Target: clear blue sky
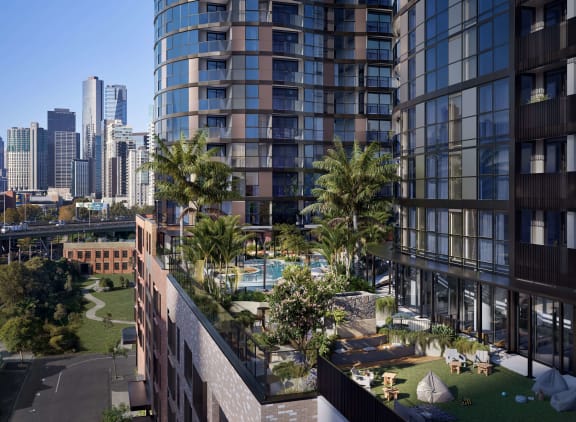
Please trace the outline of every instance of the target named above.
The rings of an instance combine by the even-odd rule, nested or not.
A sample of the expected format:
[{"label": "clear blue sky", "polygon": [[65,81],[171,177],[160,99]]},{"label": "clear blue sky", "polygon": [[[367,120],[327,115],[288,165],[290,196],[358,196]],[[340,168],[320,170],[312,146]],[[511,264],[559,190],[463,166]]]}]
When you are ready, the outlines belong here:
[{"label": "clear blue sky", "polygon": [[45,129],[47,111],[56,108],[69,108],[76,113],[76,131],[80,131],[82,108],[82,81],[91,76],[97,76],[107,84],[125,84],[128,91],[128,123],[136,131],[146,131],[153,102],[153,0],[1,0],[0,13],[2,17],[0,28],[0,135],[6,143],[7,129],[11,127],[29,127],[31,121],[37,121]]}]

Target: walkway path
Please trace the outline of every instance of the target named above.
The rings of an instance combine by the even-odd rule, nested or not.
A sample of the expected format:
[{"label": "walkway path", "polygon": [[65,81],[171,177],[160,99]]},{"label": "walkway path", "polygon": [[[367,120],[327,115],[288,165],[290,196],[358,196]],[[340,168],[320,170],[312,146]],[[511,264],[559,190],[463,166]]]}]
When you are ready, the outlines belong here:
[{"label": "walkway path", "polygon": [[[86,311],[86,318],[97,321],[103,321],[103,318],[96,316],[96,312],[106,306],[105,302],[95,297],[89,292],[97,286],[99,282],[95,282],[95,283],[87,287],[84,291],[84,298],[94,303],[96,305],[90,309]],[[130,325],[135,325],[135,322],[131,321],[117,320],[111,320],[112,323]]]}]

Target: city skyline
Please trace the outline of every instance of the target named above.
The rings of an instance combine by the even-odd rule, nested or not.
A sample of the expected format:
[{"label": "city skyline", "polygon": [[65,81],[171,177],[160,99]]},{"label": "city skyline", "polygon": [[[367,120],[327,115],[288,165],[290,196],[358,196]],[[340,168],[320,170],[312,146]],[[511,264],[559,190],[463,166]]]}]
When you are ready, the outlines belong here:
[{"label": "city skyline", "polygon": [[55,108],[67,108],[76,113],[76,127],[80,128],[82,108],[82,82],[91,76],[97,76],[107,85],[125,85],[130,94],[130,103],[128,107],[128,122],[135,130],[146,131],[151,117],[151,110],[153,103],[153,51],[151,47],[153,38],[153,5],[137,0],[125,0],[118,2],[103,0],[87,14],[84,6],[72,0],[53,0],[49,9],[39,0],[32,0],[28,2],[14,2],[4,5],[5,16],[26,16],[26,25],[19,19],[6,19],[0,39],[0,64],[3,74],[0,84],[0,136],[6,138],[8,128],[16,127],[29,127],[31,122],[38,122],[41,128],[47,128],[46,112]]}]

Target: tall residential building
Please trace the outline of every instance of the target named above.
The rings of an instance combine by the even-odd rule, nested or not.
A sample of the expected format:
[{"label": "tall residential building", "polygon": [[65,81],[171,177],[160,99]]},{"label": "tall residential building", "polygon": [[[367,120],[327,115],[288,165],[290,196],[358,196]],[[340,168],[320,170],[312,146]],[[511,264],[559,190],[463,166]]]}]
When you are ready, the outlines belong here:
[{"label": "tall residential building", "polygon": [[134,148],[134,143],[132,135],[132,128],[125,125],[120,120],[106,121],[104,126],[106,127],[104,140],[105,144],[103,161],[103,195],[108,198],[123,197],[127,196],[128,170],[128,151]]},{"label": "tall residential building", "polygon": [[[315,1],[309,3],[232,1],[219,4],[191,1],[176,4],[160,1],[156,3],[155,38],[155,130],[159,137],[169,142],[193,135],[200,130],[206,131],[210,146],[219,148],[220,159],[232,165],[241,199],[222,205],[225,212],[240,216],[241,221],[254,225],[268,226],[279,223],[296,223],[301,209],[313,200],[312,189],[317,176],[311,163],[321,158],[336,136],[346,143],[380,142],[383,152],[392,152],[390,139],[392,94],[392,12],[378,6],[389,2],[376,2],[370,7]],[[180,16],[202,15],[208,22],[183,19],[177,22],[171,20],[172,14]],[[167,210],[167,221],[174,221],[174,215]]]},{"label": "tall residential building", "polygon": [[433,321],[452,323],[458,331],[474,332],[479,341],[496,344],[527,358],[527,374],[531,375],[534,360],[557,368],[564,373],[576,374],[575,324],[576,218],[575,186],[576,150],[574,116],[576,112],[576,5],[573,0],[547,1],[506,0],[470,1],[400,0],[394,25],[398,30],[396,72],[399,84],[393,118],[398,138],[398,158],[402,178],[399,188],[395,249],[387,258],[392,262],[398,302]]},{"label": "tall residential building", "polygon": [[148,149],[144,145],[128,150],[127,171],[127,195],[128,199],[127,204],[129,207],[138,206],[153,205],[148,203],[150,186],[149,181],[149,171],[139,171],[139,168],[145,163],[149,161]]},{"label": "tall residential building", "polygon": [[76,133],[76,114],[68,109],[66,108],[55,108],[55,109],[47,112],[47,132],[48,136],[47,155],[47,180],[48,186],[55,187],[55,169],[56,161],[54,151],[54,146],[55,142],[54,135],[55,131],[69,132]]},{"label": "tall residential building", "polygon": [[4,193],[7,189],[7,185],[8,187],[7,181],[5,163],[5,144],[3,139],[0,135],[0,191]]},{"label": "tall residential building", "polygon": [[55,161],[54,165],[55,181],[54,187],[72,189],[72,165],[73,161],[79,158],[78,149],[78,134],[74,132],[64,131],[55,131],[53,135],[54,137],[54,151]]},{"label": "tall residential building", "polygon": [[[156,1],[155,0],[155,133],[169,143],[182,137],[189,138],[200,130],[206,131],[209,148],[218,148],[218,159],[230,164],[241,198],[223,205],[224,212],[240,216],[241,221],[267,229],[273,224],[300,222],[299,211],[314,199],[311,191],[318,176],[311,163],[323,157],[336,136],[350,147],[354,140],[379,143],[383,152],[393,152],[390,135],[393,98],[392,69],[392,10],[390,1],[370,1],[370,6],[353,2],[313,1],[307,2],[264,2],[237,0],[215,3],[203,1]],[[317,415],[331,415],[330,406],[314,393],[297,395],[285,400],[267,380],[268,363],[263,356],[242,352],[239,337],[235,347],[196,307],[187,292],[169,272],[177,267],[165,267],[166,260],[155,253],[165,253],[178,238],[169,228],[163,229],[155,221],[139,218],[137,224],[137,292],[138,372],[144,378],[149,400],[145,407],[151,407],[157,420],[324,420]],[[176,222],[178,208],[165,203],[162,219],[169,223]],[[154,153],[154,142],[151,138],[150,147]],[[230,400],[231,394],[242,399]]]},{"label": "tall residential building", "polygon": [[15,190],[40,190],[47,189],[47,162],[45,158],[47,154],[47,134],[45,129],[39,127],[39,123],[33,122],[29,128],[19,128],[15,127],[8,129],[7,138],[7,160],[8,188]]},{"label": "tall residential building", "polygon": [[103,119],[108,120],[120,120],[125,126],[127,123],[127,90],[125,85],[106,85],[104,92],[104,112]]},{"label": "tall residential building", "polygon": [[103,81],[98,79],[96,76],[92,76],[83,82],[83,99],[82,122],[82,136],[81,143],[80,158],[90,160],[90,191],[97,196],[101,195],[101,170],[102,166],[101,159],[101,150],[100,152],[102,133],[103,107]]}]

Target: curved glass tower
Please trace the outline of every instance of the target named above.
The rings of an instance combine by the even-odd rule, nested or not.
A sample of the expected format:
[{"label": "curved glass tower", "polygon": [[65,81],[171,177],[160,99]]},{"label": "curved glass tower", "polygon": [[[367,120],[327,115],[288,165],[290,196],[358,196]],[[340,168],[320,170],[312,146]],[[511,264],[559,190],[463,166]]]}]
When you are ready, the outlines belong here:
[{"label": "curved glass tower", "polygon": [[234,167],[234,176],[242,198],[224,206],[226,212],[239,215],[245,223],[267,226],[277,223],[305,223],[297,213],[312,199],[311,191],[316,176],[311,163],[320,159],[335,136],[346,142],[377,142],[390,151],[389,137],[392,96],[391,71],[392,56],[391,1],[384,0],[364,2],[342,1],[277,2],[273,1],[235,0],[221,2],[156,0],[155,5],[155,132],[168,141],[191,136],[198,130],[206,130],[210,145],[219,148],[220,158]]}]

